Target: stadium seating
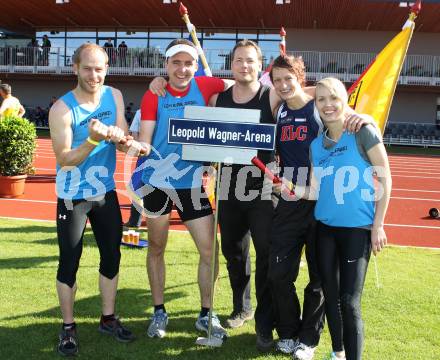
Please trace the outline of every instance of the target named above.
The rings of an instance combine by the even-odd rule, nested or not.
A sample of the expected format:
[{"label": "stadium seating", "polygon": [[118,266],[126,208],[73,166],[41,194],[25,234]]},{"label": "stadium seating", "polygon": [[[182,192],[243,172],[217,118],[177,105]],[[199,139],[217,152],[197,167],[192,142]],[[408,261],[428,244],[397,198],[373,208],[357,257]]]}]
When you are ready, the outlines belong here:
[{"label": "stadium seating", "polygon": [[417,123],[407,123],[389,122],[385,130],[384,137],[384,143],[388,145],[399,145],[397,144],[406,145],[422,146],[426,147],[431,146],[440,147],[440,129],[435,124]]}]

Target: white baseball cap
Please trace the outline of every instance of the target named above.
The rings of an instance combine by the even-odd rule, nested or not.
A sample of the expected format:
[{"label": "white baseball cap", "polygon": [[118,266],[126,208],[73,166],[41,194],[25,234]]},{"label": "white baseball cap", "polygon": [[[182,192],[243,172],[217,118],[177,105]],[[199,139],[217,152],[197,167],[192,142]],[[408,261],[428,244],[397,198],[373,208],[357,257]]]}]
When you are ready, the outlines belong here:
[{"label": "white baseball cap", "polygon": [[165,54],[166,58],[169,58],[180,52],[184,52],[190,55],[194,60],[198,60],[198,54],[197,49],[189,45],[185,44],[176,44],[168,49]]}]

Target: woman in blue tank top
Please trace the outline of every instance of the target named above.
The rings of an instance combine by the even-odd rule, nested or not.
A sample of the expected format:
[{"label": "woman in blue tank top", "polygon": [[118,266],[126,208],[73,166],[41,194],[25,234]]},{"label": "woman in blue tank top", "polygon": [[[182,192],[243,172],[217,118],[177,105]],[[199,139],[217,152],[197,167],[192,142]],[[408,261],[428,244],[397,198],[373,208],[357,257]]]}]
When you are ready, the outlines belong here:
[{"label": "woman in blue tank top", "polygon": [[[325,299],[325,309],[333,347],[332,359],[360,360],[362,356],[363,338],[363,325],[360,308],[362,292],[371,250],[376,255],[386,244],[387,240],[384,228],[384,220],[391,192],[391,177],[387,155],[380,136],[375,128],[369,125],[362,128],[358,133],[354,134],[343,131],[343,122],[350,110],[347,103],[348,97],[343,83],[334,78],[327,78],[318,82],[316,88],[316,105],[327,130],[311,143],[311,155],[313,168],[312,183],[317,199],[315,214],[318,224],[317,258]],[[379,183],[375,191],[374,176]]]}]

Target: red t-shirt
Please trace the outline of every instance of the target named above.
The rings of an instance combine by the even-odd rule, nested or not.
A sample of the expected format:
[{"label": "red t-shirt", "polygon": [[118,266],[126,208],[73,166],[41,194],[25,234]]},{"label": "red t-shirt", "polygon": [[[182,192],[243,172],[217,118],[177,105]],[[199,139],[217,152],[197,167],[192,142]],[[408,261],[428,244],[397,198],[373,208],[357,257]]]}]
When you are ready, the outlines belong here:
[{"label": "red t-shirt", "polygon": [[[206,104],[208,104],[210,98],[213,95],[223,91],[224,89],[224,84],[223,80],[213,77],[202,76],[194,78],[201,92]],[[154,121],[157,119],[158,102],[158,96],[153,94],[150,90],[147,90],[142,99],[141,104],[141,120],[143,121],[147,120]],[[182,91],[178,91],[174,89],[168,84],[165,89],[173,96],[178,97],[184,97],[189,91],[189,85],[186,90]]]}]

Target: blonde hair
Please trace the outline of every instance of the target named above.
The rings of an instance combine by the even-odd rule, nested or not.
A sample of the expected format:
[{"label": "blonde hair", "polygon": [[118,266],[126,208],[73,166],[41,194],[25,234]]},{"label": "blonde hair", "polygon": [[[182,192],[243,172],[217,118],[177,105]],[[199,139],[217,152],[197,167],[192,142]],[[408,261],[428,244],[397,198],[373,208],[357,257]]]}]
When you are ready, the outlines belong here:
[{"label": "blonde hair", "polygon": [[255,49],[257,54],[257,57],[260,62],[262,62],[263,58],[262,52],[260,47],[254,41],[246,39],[244,39],[239,41],[235,44],[235,45],[232,51],[232,55],[231,57],[232,61],[233,61],[235,57],[235,53],[238,48],[247,47],[251,47]]},{"label": "blonde hair", "polygon": [[105,64],[108,64],[109,59],[108,56],[107,52],[100,46],[96,44],[90,43],[84,43],[76,49],[72,57],[72,60],[74,64],[79,65],[81,61],[81,56],[82,52],[87,51],[95,50],[100,52],[104,55],[105,59]]},{"label": "blonde hair", "polygon": [[12,89],[10,85],[5,83],[1,84],[0,85],[0,90],[4,92],[7,95],[11,94]]},{"label": "blonde hair", "polygon": [[327,77],[317,82],[316,85],[317,89],[320,85],[321,86],[325,88],[334,96],[339,99],[346,105],[348,101],[348,94],[344,84],[338,79],[331,77]]}]

